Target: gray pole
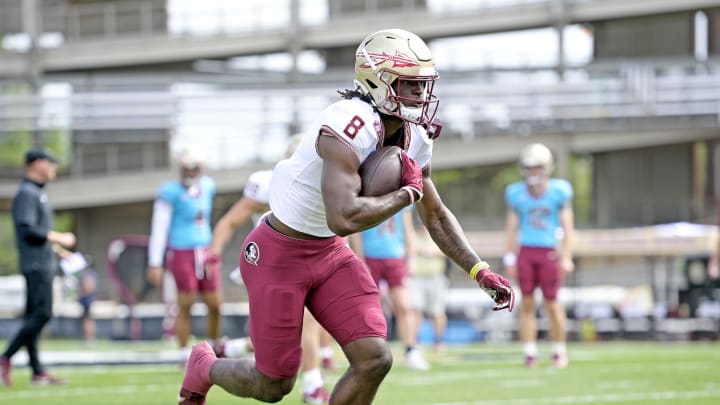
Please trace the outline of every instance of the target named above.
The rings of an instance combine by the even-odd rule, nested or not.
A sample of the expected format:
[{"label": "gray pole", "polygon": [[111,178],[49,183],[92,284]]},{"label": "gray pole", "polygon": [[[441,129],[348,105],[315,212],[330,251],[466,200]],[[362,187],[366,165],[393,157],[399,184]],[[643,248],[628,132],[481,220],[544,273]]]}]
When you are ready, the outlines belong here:
[{"label": "gray pole", "polygon": [[[36,96],[39,95],[39,91],[42,69],[40,50],[38,44],[38,39],[39,35],[42,31],[41,27],[40,10],[40,0],[22,0],[22,15],[23,29],[30,39],[30,47],[28,51],[28,70],[26,73],[26,79],[30,87],[32,94]],[[36,123],[34,123],[32,131],[32,142],[35,147],[42,146],[42,138]]]},{"label": "gray pole", "polygon": [[[291,54],[292,62],[291,70],[289,74],[288,81],[293,84],[298,83],[300,74],[299,59],[302,49],[302,27],[300,19],[300,0],[290,0],[290,7],[291,12],[290,21],[290,28],[288,38],[288,47]],[[288,129],[290,135],[296,133],[300,130],[299,105],[293,105],[293,120]]]},{"label": "gray pole", "polygon": [[567,14],[565,0],[554,0],[551,4],[556,21],[555,28],[557,32],[558,38],[557,72],[560,80],[564,81],[566,65],[565,56],[565,44],[564,29],[567,23]]}]

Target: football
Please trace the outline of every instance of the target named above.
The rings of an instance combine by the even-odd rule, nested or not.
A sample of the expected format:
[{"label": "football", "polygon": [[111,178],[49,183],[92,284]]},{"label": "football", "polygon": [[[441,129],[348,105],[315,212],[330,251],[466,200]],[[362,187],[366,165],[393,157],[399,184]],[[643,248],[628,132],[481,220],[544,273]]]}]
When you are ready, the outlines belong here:
[{"label": "football", "polygon": [[359,172],[362,182],[360,195],[372,197],[384,195],[393,191],[400,189],[402,185],[402,176],[401,149],[396,146],[385,146],[370,154],[367,158],[361,165]]}]

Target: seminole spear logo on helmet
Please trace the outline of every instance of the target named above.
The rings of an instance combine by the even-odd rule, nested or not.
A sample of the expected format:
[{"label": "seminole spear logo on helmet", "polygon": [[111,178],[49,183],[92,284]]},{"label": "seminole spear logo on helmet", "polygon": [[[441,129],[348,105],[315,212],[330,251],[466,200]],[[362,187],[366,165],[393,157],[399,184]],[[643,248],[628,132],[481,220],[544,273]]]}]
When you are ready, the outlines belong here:
[{"label": "seminole spear logo on helmet", "polygon": [[[390,55],[384,52],[380,53],[368,53],[367,56],[372,60],[372,64],[368,62],[361,64],[360,67],[365,68],[374,68],[373,64],[378,65],[382,64],[388,61],[392,61],[393,63],[392,67],[407,67],[420,66],[412,58],[402,52],[396,51],[394,55]],[[361,52],[356,56],[360,57],[365,56]]]}]

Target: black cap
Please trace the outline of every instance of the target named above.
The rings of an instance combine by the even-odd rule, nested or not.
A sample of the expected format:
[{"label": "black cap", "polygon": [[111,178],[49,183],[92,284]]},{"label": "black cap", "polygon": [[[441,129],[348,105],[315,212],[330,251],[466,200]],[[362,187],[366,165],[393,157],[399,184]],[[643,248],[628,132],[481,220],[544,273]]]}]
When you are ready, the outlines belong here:
[{"label": "black cap", "polygon": [[40,159],[44,159],[49,161],[53,163],[57,163],[57,159],[49,153],[43,149],[32,149],[27,151],[25,155],[25,165],[29,165],[35,161]]}]

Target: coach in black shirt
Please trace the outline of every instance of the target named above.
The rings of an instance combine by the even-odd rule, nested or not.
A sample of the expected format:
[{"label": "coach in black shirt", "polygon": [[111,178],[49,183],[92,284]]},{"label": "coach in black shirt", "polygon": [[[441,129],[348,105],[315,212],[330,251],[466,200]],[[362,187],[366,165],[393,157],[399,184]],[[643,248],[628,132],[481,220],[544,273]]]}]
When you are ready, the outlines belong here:
[{"label": "coach in black shirt", "polygon": [[27,349],[32,373],[31,384],[62,384],[64,381],[51,375],[41,366],[38,356],[38,341],[43,327],[52,318],[52,282],[56,267],[56,259],[53,250],[53,244],[72,248],[76,241],[75,235],[71,233],[57,232],[53,230],[53,211],[44,188],[44,184],[56,178],[56,160],[44,150],[34,149],[27,152],[25,156],[26,172],[12,203],[12,215],[15,228],[16,242],[19,253],[19,267],[26,280],[26,309],[21,328],[10,342],[6,350],[0,357],[0,376],[4,384],[8,386],[12,385],[10,371],[11,367],[10,358],[24,345]]}]

